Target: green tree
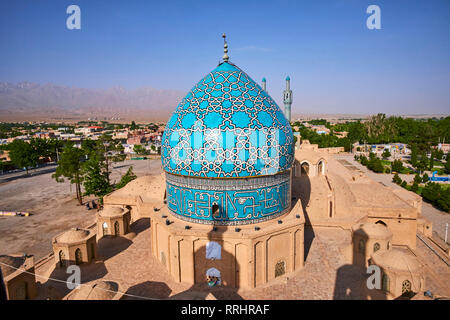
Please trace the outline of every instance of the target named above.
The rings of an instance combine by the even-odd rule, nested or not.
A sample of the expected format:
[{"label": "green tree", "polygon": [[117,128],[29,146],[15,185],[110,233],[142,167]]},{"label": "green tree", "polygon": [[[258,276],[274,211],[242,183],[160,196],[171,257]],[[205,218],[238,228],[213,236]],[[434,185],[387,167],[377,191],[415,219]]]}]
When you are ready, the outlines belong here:
[{"label": "green tree", "polygon": [[101,163],[97,157],[91,155],[90,159],[84,163],[83,169],[85,174],[85,178],[83,184],[85,191],[84,195],[94,195],[101,198],[105,195],[109,193],[113,190],[108,180],[108,177],[105,170],[102,170],[102,166]]},{"label": "green tree", "polygon": [[16,167],[21,168],[25,168],[28,175],[28,168],[36,166],[38,162],[39,156],[35,148],[33,148],[31,144],[19,139],[17,139],[8,145],[9,149],[9,154],[11,161]]},{"label": "green tree", "polygon": [[429,177],[427,173],[425,173],[422,178],[422,183],[428,183],[429,181]]},{"label": "green tree", "polygon": [[360,158],[361,162],[362,165],[367,166],[369,161],[368,160],[366,156],[362,155]]},{"label": "green tree", "polygon": [[392,171],[395,172],[400,172],[400,174],[403,170],[404,169],[403,164],[401,160],[394,160],[392,163]]},{"label": "green tree", "polygon": [[382,154],[382,156],[384,159],[388,159],[391,155],[390,151],[387,149],[385,149]]},{"label": "green tree", "polygon": [[98,160],[103,173],[105,172],[109,184],[110,182],[111,164],[124,161],[126,157],[124,153],[124,148],[119,141],[113,140],[110,135],[105,134],[100,136],[98,140],[88,140],[84,141],[82,146],[89,158],[93,157]]},{"label": "green tree", "polygon": [[133,167],[131,165],[130,167],[127,171],[121,178],[120,182],[115,186],[117,190],[123,187],[131,181],[137,178],[133,171]]},{"label": "green tree", "polygon": [[141,145],[136,145],[138,144],[134,145],[133,150],[136,154],[141,155],[145,155],[147,154],[147,150]]},{"label": "green tree", "polygon": [[69,179],[70,183],[75,184],[76,190],[77,198],[80,204],[82,204],[82,198],[81,185],[83,181],[84,177],[84,173],[82,169],[82,162],[86,155],[83,149],[75,148],[71,142],[65,146],[58,162],[58,165],[55,172],[52,176],[57,182],[64,182],[64,177]]},{"label": "green tree", "polygon": [[396,172],[395,175],[393,177],[392,181],[397,184],[401,184],[402,182],[402,180]]},{"label": "green tree", "polygon": [[380,159],[376,157],[373,153],[370,153],[370,160],[368,161],[367,168],[377,173],[383,173],[384,171],[384,167]]},{"label": "green tree", "polygon": [[435,153],[432,149],[430,156],[429,163],[429,170],[432,170],[434,166],[434,161]]},{"label": "green tree", "polygon": [[418,158],[417,155],[417,146],[415,145],[413,145],[411,149],[411,158],[410,160],[413,167],[416,167],[417,165]]},{"label": "green tree", "polygon": [[134,130],[138,128],[138,127],[135,122],[136,121],[132,121],[130,128],[130,130]]},{"label": "green tree", "polygon": [[418,173],[415,175],[413,182],[414,180],[414,183],[418,184],[422,182],[422,179]]},{"label": "green tree", "polygon": [[419,187],[418,183],[414,181],[414,182],[411,187],[410,191],[417,193],[416,192],[418,191]]}]

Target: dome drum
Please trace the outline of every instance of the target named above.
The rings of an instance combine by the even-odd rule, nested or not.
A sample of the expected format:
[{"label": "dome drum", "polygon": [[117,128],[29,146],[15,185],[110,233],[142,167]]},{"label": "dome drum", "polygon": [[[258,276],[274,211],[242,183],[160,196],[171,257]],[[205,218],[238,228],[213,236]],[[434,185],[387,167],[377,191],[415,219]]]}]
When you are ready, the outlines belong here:
[{"label": "dome drum", "polygon": [[166,173],[167,205],[172,214],[183,220],[205,224],[228,225],[237,225],[261,222],[266,220],[275,218],[287,212],[291,207],[290,176],[290,171],[279,174],[252,178],[238,179],[219,179],[197,178],[183,176]]}]

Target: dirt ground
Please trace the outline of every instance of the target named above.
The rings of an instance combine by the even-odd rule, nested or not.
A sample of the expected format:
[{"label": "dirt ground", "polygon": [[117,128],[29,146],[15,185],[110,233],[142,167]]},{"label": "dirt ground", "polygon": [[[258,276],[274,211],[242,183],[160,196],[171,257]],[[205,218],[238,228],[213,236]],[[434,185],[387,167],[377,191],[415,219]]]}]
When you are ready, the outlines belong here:
[{"label": "dirt ground", "polygon": [[[87,210],[85,206],[79,206],[76,198],[74,186],[68,182],[58,183],[51,177],[52,173],[23,178],[0,184],[0,211],[23,211],[33,214],[28,217],[12,217],[0,216],[0,254],[28,253],[33,254],[37,260],[52,251],[51,238],[72,227],[85,227],[95,222],[95,210]],[[158,174],[162,172],[161,163],[158,158],[157,160],[132,160],[114,164],[111,177],[112,182],[118,182],[120,178],[132,164],[134,173],[138,176]],[[94,198],[86,197],[86,201]]]}]

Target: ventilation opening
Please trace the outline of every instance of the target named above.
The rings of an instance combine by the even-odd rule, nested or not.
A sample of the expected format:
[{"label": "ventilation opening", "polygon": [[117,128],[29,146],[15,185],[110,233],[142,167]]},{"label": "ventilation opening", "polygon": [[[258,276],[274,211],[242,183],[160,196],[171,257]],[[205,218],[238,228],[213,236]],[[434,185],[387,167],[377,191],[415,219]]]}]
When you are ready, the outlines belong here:
[{"label": "ventilation opening", "polygon": [[330,219],[333,215],[333,205],[331,200],[330,202],[329,215]]},{"label": "ventilation opening", "polygon": [[280,276],[284,275],[286,271],[285,268],[285,261],[280,261],[276,263],[275,268],[275,278]]},{"label": "ventilation opening", "polygon": [[387,227],[386,222],[385,224],[382,220],[378,220],[375,224],[379,224],[383,225]]},{"label": "ventilation opening", "polygon": [[219,270],[215,268],[211,268],[206,271],[206,278],[208,286],[213,287],[221,284],[221,274]]},{"label": "ventilation opening", "polygon": [[212,208],[212,214],[215,218],[216,217],[219,215],[219,207],[217,203],[213,203]]}]

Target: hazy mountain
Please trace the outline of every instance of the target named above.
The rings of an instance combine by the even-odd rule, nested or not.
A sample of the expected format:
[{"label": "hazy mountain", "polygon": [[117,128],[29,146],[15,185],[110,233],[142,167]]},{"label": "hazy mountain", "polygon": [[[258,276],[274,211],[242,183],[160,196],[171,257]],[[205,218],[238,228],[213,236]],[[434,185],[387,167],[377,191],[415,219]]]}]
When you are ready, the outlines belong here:
[{"label": "hazy mountain", "polygon": [[16,83],[0,82],[0,116],[18,116],[63,117],[111,117],[134,118],[138,117],[153,118],[157,120],[164,120],[170,115],[183,97],[185,93],[174,90],[164,90],[147,87],[130,90],[120,87],[115,87],[108,89],[91,89],[61,86],[52,84],[41,84],[26,82]]}]

